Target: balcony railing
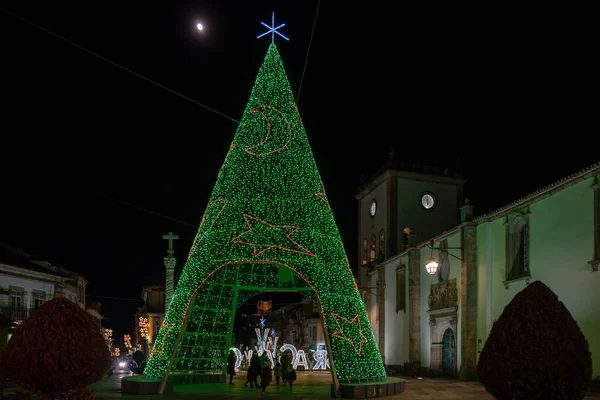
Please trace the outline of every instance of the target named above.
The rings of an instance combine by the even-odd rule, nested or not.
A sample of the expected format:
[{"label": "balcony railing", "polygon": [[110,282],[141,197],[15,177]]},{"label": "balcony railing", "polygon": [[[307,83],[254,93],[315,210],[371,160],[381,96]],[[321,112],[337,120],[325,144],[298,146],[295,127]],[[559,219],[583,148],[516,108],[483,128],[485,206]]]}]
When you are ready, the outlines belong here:
[{"label": "balcony railing", "polygon": [[26,319],[34,310],[33,308],[19,307],[4,306],[0,306],[0,314],[1,314],[9,318],[9,319],[17,321]]},{"label": "balcony railing", "polygon": [[10,319],[18,321],[28,318],[32,312],[36,309],[35,305],[40,305],[44,302],[51,300],[53,296],[48,293],[45,293],[41,295],[37,291],[31,292],[26,291],[12,292],[5,288],[0,288],[0,314],[1,314]]}]

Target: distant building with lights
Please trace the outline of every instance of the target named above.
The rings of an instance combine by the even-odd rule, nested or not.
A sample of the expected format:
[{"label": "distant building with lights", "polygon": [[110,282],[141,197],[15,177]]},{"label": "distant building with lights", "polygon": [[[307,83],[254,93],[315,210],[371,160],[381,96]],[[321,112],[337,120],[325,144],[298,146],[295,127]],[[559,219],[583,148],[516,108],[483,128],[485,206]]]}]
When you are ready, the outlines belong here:
[{"label": "distant building with lights", "polygon": [[[136,312],[134,318],[134,324],[135,332],[133,336],[136,345],[141,345],[141,350],[147,358],[149,357],[160,329],[165,318],[165,308],[166,290],[165,285],[152,285],[150,286],[144,286],[141,297],[144,303]],[[145,321],[146,327],[140,325],[140,321]]]},{"label": "distant building with lights", "polygon": [[515,295],[533,281],[538,280],[550,287],[570,311],[587,339],[592,354],[594,375],[600,376],[600,308],[593,306],[600,303],[600,270],[600,163],[585,169],[488,214],[475,217],[473,205],[463,198],[463,186],[466,181],[459,173],[425,166],[404,165],[395,161],[391,152],[389,162],[370,180],[363,182],[356,197],[359,204],[359,263],[357,280],[380,352],[388,369],[417,371],[422,374],[445,375],[466,380],[474,379],[479,355],[495,321]]},{"label": "distant building with lights", "polygon": [[[273,329],[278,339],[278,348],[285,343],[293,345],[297,350],[304,350],[307,355],[316,350],[326,350],[321,317],[318,305],[307,299],[300,302],[288,304],[280,308],[272,309],[272,301],[257,301],[257,314],[242,314],[240,319],[236,323],[235,347],[241,346],[244,351],[246,347],[252,351],[257,344],[256,328],[260,328],[261,319],[265,320],[265,328],[269,328],[272,335]],[[267,315],[263,314],[266,303],[271,311]],[[309,358],[311,365],[313,360]]]},{"label": "distant building with lights", "polygon": [[262,315],[260,316],[268,315],[271,311],[272,313],[272,302],[271,300],[267,301],[259,300],[257,303],[257,315]]},{"label": "distant building with lights", "polygon": [[298,349],[315,350],[324,345],[324,340],[321,315],[318,306],[309,300],[305,300],[299,303],[290,304],[275,310],[269,314],[268,320],[269,320],[268,326],[275,330],[279,338],[280,344],[287,343],[294,345]]}]

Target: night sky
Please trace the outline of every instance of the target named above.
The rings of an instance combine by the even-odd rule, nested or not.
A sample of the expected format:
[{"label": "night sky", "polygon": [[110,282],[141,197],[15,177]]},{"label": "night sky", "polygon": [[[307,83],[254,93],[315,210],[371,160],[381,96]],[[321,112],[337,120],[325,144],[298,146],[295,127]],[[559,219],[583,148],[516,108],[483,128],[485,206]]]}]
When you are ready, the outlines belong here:
[{"label": "night sky", "polygon": [[[321,2],[298,104],[352,266],[356,264],[357,202],[354,197],[361,172],[370,177],[386,160],[390,144],[395,146],[397,160],[454,168],[457,156],[468,182],[464,190],[479,214],[491,211],[600,160],[594,137],[598,131],[592,100],[592,27],[583,18],[585,10],[434,9],[389,8],[384,1],[339,8],[331,2]],[[101,297],[107,327],[114,327],[117,339],[126,333],[144,284],[162,284],[166,244],[161,235],[170,231],[180,235],[174,254],[184,260],[238,124],[176,95],[0,10],[1,109],[0,166],[2,173],[0,197],[0,239],[80,273],[90,280],[88,294]],[[275,38],[295,94],[300,86],[318,1],[197,1],[160,2],[160,6],[145,2],[98,3],[1,1],[1,6],[97,54],[236,120],[240,118],[271,39],[256,39],[273,12],[290,42]],[[124,202],[170,217],[184,224],[143,211]],[[198,33],[195,23],[202,22],[206,30]]]}]

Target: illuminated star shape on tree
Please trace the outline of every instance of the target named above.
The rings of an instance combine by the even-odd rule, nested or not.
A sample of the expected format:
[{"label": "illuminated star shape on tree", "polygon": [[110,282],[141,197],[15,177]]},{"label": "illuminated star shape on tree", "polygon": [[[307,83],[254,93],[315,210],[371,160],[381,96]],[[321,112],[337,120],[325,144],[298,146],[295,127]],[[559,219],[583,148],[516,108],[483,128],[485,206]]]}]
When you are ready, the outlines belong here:
[{"label": "illuminated star shape on tree", "polygon": [[353,347],[357,354],[360,355],[362,351],[362,347],[363,343],[367,343],[368,341],[367,337],[363,334],[360,322],[360,318],[357,313],[351,321],[342,316],[332,312],[331,313],[339,329],[339,331],[333,333],[332,336],[348,341]]},{"label": "illuminated star shape on tree", "polygon": [[324,185],[321,179],[321,184],[323,191],[321,192],[316,192],[315,195],[321,199],[326,203],[329,208],[330,206],[330,205],[327,199],[327,197]]},{"label": "illuminated star shape on tree", "polygon": [[[258,256],[273,248],[294,252],[307,255],[314,257],[315,255],[292,239],[291,236],[298,230],[298,226],[274,225],[249,215],[243,214],[249,229],[231,240],[232,242],[252,246],[254,254],[254,256]],[[244,236],[244,240],[240,239]]]},{"label": "illuminated star shape on tree", "polygon": [[[157,339],[151,353],[150,357],[151,357],[156,353],[161,355],[164,353],[165,341],[166,338],[172,329],[174,328],[175,324],[171,323],[166,325],[168,327],[160,339],[160,346],[159,345],[159,340]],[[162,334],[162,330],[165,326],[165,322],[164,319],[161,325],[161,332]]]},{"label": "illuminated star shape on tree", "polygon": [[259,322],[259,325],[262,327],[260,328],[264,328],[266,323],[266,320],[264,316],[262,316]]},{"label": "illuminated star shape on tree", "polygon": [[271,33],[272,37],[272,43],[274,43],[274,35],[277,34],[283,38],[289,41],[289,38],[278,32],[278,28],[279,29],[286,25],[284,23],[276,27],[275,28],[275,24],[274,11],[272,13],[272,22],[271,26],[270,26],[263,22],[261,22],[261,24],[269,29],[268,31],[258,36],[257,35],[257,39],[270,33]]}]

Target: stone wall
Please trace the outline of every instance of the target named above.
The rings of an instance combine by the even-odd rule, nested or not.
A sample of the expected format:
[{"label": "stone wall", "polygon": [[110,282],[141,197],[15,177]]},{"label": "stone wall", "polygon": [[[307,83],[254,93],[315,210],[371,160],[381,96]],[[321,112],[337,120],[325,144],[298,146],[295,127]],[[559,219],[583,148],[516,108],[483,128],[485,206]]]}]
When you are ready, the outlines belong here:
[{"label": "stone wall", "polygon": [[420,364],[421,360],[421,297],[420,293],[421,289],[420,278],[421,271],[420,250],[415,248],[411,248],[408,253],[408,264],[409,311],[409,363]]},{"label": "stone wall", "polygon": [[473,222],[468,222],[463,225],[461,233],[461,241],[463,245],[463,259],[461,267],[460,301],[461,319],[461,343],[460,347],[461,357],[461,363],[459,373],[459,379],[464,380],[476,380],[477,352],[477,267],[476,226]]}]

